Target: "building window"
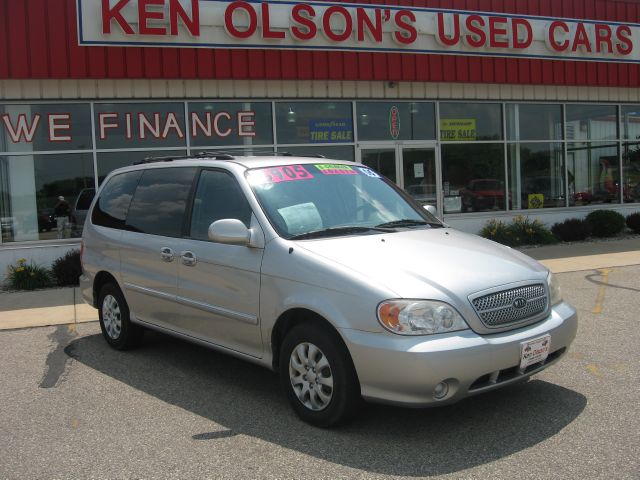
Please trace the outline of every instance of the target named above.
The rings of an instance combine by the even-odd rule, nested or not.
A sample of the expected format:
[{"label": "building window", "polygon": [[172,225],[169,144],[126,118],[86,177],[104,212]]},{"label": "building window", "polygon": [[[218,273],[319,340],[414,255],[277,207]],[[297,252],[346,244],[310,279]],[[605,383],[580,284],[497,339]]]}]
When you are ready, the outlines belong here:
[{"label": "building window", "polygon": [[604,140],[614,140],[618,138],[618,134],[617,107],[613,105],[567,105],[566,110],[566,140],[571,141]]},{"label": "building window", "polygon": [[624,143],[622,152],[623,166],[623,182],[624,202],[629,203],[640,202],[640,143]]},{"label": "building window", "polygon": [[535,104],[509,104],[506,106],[507,120],[507,140],[525,141],[548,140],[563,140],[563,126],[561,105]]},{"label": "building window", "polygon": [[95,128],[96,148],[103,149],[170,147],[186,146],[186,129],[183,103],[97,103],[94,108],[95,116]]},{"label": "building window", "polygon": [[354,139],[353,135],[352,106],[351,102],[284,102],[276,104],[276,128],[277,140],[279,144],[315,144],[352,143]]},{"label": "building window", "polygon": [[116,169],[133,165],[149,158],[174,157],[183,157],[187,155],[186,150],[146,150],[144,151],[128,151],[102,152],[97,154],[97,159],[98,181],[100,185],[109,173]]},{"label": "building window", "polygon": [[568,143],[567,148],[568,155],[567,160],[569,191],[573,196],[575,205],[583,205],[607,203],[619,203],[620,193],[620,182],[618,143],[584,142],[582,143]]},{"label": "building window", "polygon": [[95,187],[94,180],[93,160],[91,152],[81,154],[63,154],[0,156],[0,217],[2,242],[12,242],[81,237],[84,215],[79,219],[80,213],[86,214],[86,211],[80,212],[76,201],[85,197],[83,193]]},{"label": "building window", "polygon": [[622,125],[622,133],[621,138],[629,140],[640,140],[640,105],[626,105],[622,107],[621,115]]},{"label": "building window", "polygon": [[468,144],[442,145],[442,154],[443,191],[445,198],[453,199],[458,196],[462,198],[459,204],[462,212],[505,210],[506,205],[505,200],[506,191],[505,187],[504,150],[503,144],[494,143],[480,144]]},{"label": "building window", "polygon": [[90,109],[89,104],[7,104],[0,106],[0,152],[21,152],[44,151],[77,150],[88,150],[92,148]]},{"label": "building window", "polygon": [[509,145],[508,151],[509,159],[509,183],[511,195],[512,208],[516,210],[526,209],[566,207],[565,174],[563,156],[563,145],[559,143],[519,143]]},{"label": "building window", "polygon": [[427,102],[357,102],[356,107],[358,127],[358,141],[411,140],[436,140],[435,104]]},{"label": "building window", "polygon": [[480,103],[441,103],[440,108],[440,137],[442,141],[450,142],[457,141],[463,142],[499,140],[503,139],[502,110],[502,104]]},{"label": "building window", "polygon": [[192,147],[208,147],[215,150],[225,146],[244,146],[271,145],[273,141],[272,114],[270,102],[207,103],[197,102],[189,102],[188,107],[188,128]]}]

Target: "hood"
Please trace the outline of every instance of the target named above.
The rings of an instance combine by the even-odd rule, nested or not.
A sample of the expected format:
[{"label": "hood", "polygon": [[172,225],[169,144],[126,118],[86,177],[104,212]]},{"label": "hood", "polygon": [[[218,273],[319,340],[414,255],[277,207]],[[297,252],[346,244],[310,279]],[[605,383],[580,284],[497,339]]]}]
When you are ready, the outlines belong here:
[{"label": "hood", "polygon": [[491,241],[449,228],[409,230],[389,234],[352,236],[294,242],[300,247],[357,272],[391,290],[400,298],[421,298],[466,300],[467,295],[498,286],[521,281],[546,279],[547,269],[526,255]]}]

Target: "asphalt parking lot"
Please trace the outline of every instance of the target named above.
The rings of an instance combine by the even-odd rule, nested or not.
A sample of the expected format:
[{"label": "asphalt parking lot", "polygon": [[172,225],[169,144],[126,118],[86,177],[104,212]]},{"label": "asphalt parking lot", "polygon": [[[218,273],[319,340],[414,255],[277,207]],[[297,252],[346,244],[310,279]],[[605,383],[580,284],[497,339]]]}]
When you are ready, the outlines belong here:
[{"label": "asphalt parking lot", "polygon": [[640,336],[638,326],[640,307],[640,266],[559,274],[565,297],[579,309],[579,334],[568,355],[557,365],[523,383],[439,409],[413,410],[367,404],[354,422],[334,430],[321,430],[302,423],[295,417],[280,392],[276,375],[256,366],[155,333],[149,334],[142,348],[126,352],[112,351],[101,338],[98,323],[2,331],[0,337],[0,478],[378,478],[417,477],[517,479],[638,478],[640,470]]}]

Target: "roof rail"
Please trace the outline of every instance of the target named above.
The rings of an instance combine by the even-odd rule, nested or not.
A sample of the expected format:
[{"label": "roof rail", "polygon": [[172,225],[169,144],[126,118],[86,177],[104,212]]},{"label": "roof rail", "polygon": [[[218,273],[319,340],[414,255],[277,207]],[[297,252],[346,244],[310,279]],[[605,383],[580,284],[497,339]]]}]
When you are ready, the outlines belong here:
[{"label": "roof rail", "polygon": [[178,156],[170,156],[156,157],[150,156],[140,160],[134,162],[133,165],[138,165],[159,162],[168,162],[176,160],[186,159],[190,158],[183,155]]}]

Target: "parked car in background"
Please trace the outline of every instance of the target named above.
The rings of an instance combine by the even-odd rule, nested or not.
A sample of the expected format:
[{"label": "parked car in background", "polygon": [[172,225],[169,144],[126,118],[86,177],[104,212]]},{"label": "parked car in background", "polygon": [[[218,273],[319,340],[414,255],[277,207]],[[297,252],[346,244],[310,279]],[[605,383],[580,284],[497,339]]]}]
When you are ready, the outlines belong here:
[{"label": "parked car in background", "polygon": [[308,423],[326,427],[350,418],[361,399],[417,407],[443,405],[523,380],[557,362],[567,351],[577,332],[576,310],[563,300],[556,280],[545,267],[521,253],[485,239],[449,228],[394,184],[366,166],[352,162],[290,157],[218,157],[169,159],[116,170],[107,177],[91,209],[83,234],[81,291],[86,301],[97,308],[104,339],[116,350],[131,347],[140,341],[146,327],[234,355],[279,372],[282,387],[294,411]]},{"label": "parked car in background", "polygon": [[462,211],[477,211],[499,209],[505,209],[505,185],[504,181],[493,179],[475,179],[470,181],[466,188],[461,189],[462,203]]},{"label": "parked car in background", "polygon": [[79,237],[82,235],[83,228],[87,214],[96,192],[94,188],[86,188],[81,190],[76,200],[72,209],[71,219],[72,225],[72,236]]},{"label": "parked car in background", "polygon": [[39,211],[38,216],[38,228],[40,232],[47,232],[53,230],[57,228],[57,224],[53,208],[44,208]]}]

